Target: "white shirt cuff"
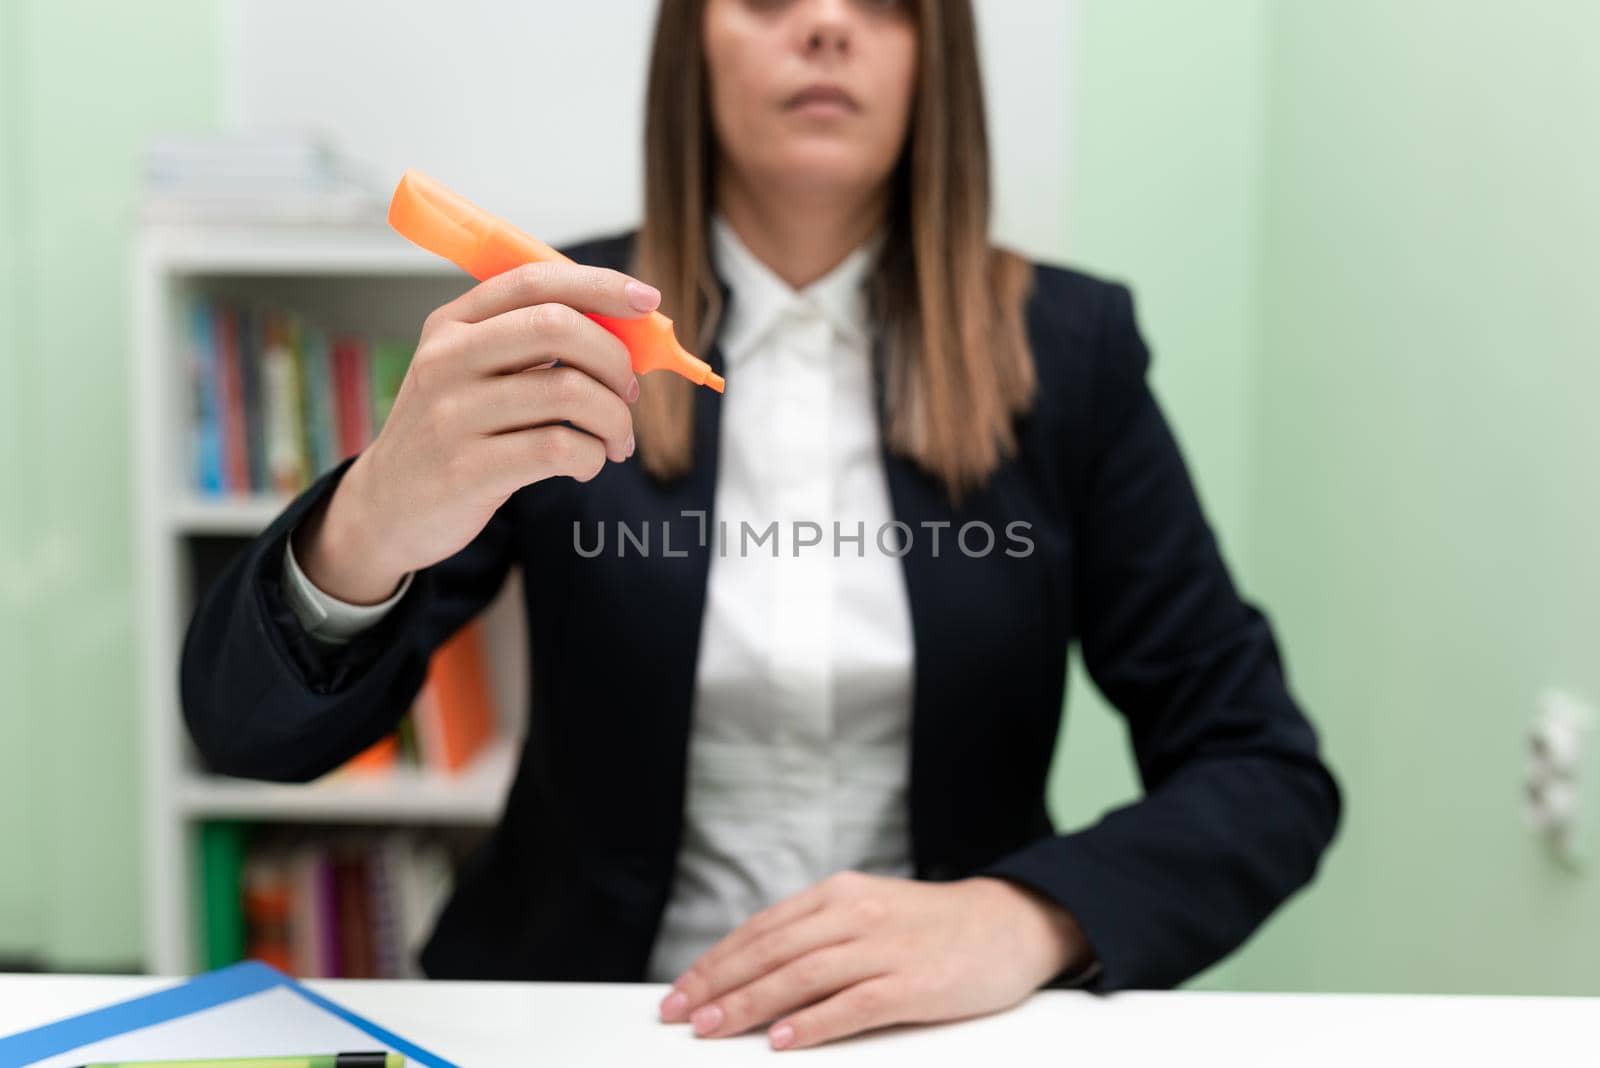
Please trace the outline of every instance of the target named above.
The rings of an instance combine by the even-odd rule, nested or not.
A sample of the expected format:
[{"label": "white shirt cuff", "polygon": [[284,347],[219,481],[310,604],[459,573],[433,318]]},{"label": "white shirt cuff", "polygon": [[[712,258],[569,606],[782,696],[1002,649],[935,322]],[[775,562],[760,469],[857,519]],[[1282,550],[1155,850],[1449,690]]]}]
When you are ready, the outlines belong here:
[{"label": "white shirt cuff", "polygon": [[381,603],[370,605],[356,605],[338,599],[318,588],[305,574],[295,558],[291,536],[286,541],[284,565],[284,592],[286,601],[304,630],[312,637],[331,644],[344,644],[377,624],[403,598],[411,584],[414,574],[407,572],[395,593]]}]

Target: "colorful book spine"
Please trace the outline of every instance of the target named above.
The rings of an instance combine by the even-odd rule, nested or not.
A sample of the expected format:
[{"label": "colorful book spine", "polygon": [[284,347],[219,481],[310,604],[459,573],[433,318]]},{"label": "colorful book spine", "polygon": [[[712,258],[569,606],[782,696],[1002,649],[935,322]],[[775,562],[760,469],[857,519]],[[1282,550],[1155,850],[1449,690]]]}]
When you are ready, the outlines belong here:
[{"label": "colorful book spine", "polygon": [[301,361],[303,372],[303,429],[305,436],[306,476],[310,478],[334,466],[338,459],[335,442],[337,433],[331,360],[327,335],[313,324],[303,324],[299,334]]},{"label": "colorful book spine", "polygon": [[399,761],[400,755],[399,737],[397,733],[384,737],[350,760],[343,766],[343,770],[363,775],[371,775],[387,773],[393,769]]},{"label": "colorful book spine", "polygon": [[286,325],[280,317],[270,315],[264,327],[265,346],[262,356],[262,371],[267,461],[271,488],[278,494],[288,495],[297,492],[301,482],[299,451],[300,431],[293,351],[289,345]]},{"label": "colorful book spine", "polygon": [[373,959],[374,975],[379,978],[402,978],[406,976],[406,949],[403,939],[398,885],[404,863],[405,838],[391,834],[368,845],[366,861],[369,878],[370,917],[373,937]]},{"label": "colorful book spine", "polygon": [[291,932],[293,889],[282,856],[274,853],[262,852],[248,857],[244,868],[243,910],[246,922],[246,955],[286,972],[294,972]]},{"label": "colorful book spine", "polygon": [[341,337],[334,342],[332,352],[338,431],[338,459],[354,455],[363,449],[372,438],[372,394],[366,344],[359,337]]},{"label": "colorful book spine", "polygon": [[255,309],[240,307],[237,311],[238,336],[241,358],[241,393],[243,400],[244,433],[250,493],[267,493],[271,483],[267,464],[266,433],[264,424],[261,373],[262,332],[262,315]]},{"label": "colorful book spine", "polygon": [[291,862],[294,895],[290,908],[290,941],[295,974],[303,977],[340,975],[340,961],[336,936],[337,917],[334,911],[332,873],[325,850],[307,843],[294,850]]},{"label": "colorful book spine", "polygon": [[246,927],[243,896],[243,871],[246,849],[245,829],[235,822],[207,822],[200,826],[198,855],[201,869],[201,886],[204,932],[202,952],[206,970],[218,968],[244,960],[246,949]]},{"label": "colorful book spine", "polygon": [[193,484],[201,496],[259,494],[291,495],[305,488],[312,479],[366,447],[388,413],[409,366],[411,346],[393,342],[372,342],[357,335],[335,335],[285,309],[253,308],[205,298],[194,300],[188,308],[187,338],[192,386],[191,441]]},{"label": "colorful book spine", "polygon": [[371,978],[375,976],[369,881],[365,853],[347,846],[336,853],[333,862],[338,899],[339,942],[342,965],[340,975],[351,978]]},{"label": "colorful book spine", "polygon": [[389,342],[378,342],[372,346],[372,376],[373,392],[372,423],[375,433],[382,428],[388,416],[410,363],[412,352],[410,346]]},{"label": "colorful book spine", "polygon": [[474,620],[465,625],[432,654],[422,689],[413,707],[412,716],[424,765],[447,774],[455,774],[470,764],[496,735],[498,718],[488,676],[480,621]]},{"label": "colorful book spine", "polygon": [[232,863],[222,867],[243,875],[231,884],[231,908],[242,918],[236,959],[254,958],[301,978],[420,978],[417,957],[446,898],[454,877],[456,851],[439,834],[404,830],[370,833],[261,830],[248,836],[239,825],[226,825]]},{"label": "colorful book spine", "polygon": [[310,432],[308,425],[312,414],[307,399],[307,373],[302,320],[296,315],[287,313],[284,317],[284,339],[290,358],[291,407],[294,413],[294,432],[291,447],[295,466],[289,493],[296,493],[308,484],[311,465]]},{"label": "colorful book spine", "polygon": [[217,361],[217,379],[219,398],[219,434],[221,441],[224,489],[231,494],[248,493],[250,481],[247,452],[242,356],[239,343],[237,311],[229,305],[217,305],[211,317]]},{"label": "colorful book spine", "polygon": [[218,360],[211,304],[198,300],[191,306],[189,314],[189,339],[191,378],[194,400],[192,432],[195,484],[202,494],[221,494],[224,489],[221,419],[218,377]]}]

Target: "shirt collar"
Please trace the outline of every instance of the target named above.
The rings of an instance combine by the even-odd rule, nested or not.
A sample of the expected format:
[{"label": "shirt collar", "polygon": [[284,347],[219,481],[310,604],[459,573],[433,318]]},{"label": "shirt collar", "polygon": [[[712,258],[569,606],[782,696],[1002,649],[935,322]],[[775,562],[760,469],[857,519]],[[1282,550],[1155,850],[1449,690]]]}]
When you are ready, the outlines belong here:
[{"label": "shirt collar", "polygon": [[730,365],[743,359],[788,312],[814,306],[841,336],[858,340],[867,337],[867,306],[865,284],[870,276],[883,241],[881,228],[825,275],[798,291],[777,275],[745,246],[721,212],[712,215],[712,252],[716,268],[729,289],[731,298],[719,344]]}]

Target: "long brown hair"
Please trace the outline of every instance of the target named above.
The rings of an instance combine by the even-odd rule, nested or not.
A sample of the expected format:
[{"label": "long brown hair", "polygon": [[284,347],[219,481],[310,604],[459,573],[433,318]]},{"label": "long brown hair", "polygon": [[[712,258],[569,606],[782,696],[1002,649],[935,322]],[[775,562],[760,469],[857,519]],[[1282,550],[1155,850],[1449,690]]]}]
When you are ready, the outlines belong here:
[{"label": "long brown hair", "polygon": [[[1022,312],[1033,275],[1026,259],[989,243],[990,180],[987,134],[971,0],[917,0],[918,71],[907,142],[891,179],[883,250],[871,303],[884,328],[886,436],[890,448],[939,478],[955,500],[981,485],[1016,447],[1014,417],[1030,407],[1036,380]],[[645,212],[635,251],[634,273],[661,289],[663,312],[674,319],[681,342],[704,355],[722,310],[710,259],[708,232],[716,155],[702,40],[703,0],[662,0],[657,18],[647,90],[645,137]],[[695,386],[675,375],[644,375],[634,417],[641,461],[658,478],[683,475],[693,463]]]}]

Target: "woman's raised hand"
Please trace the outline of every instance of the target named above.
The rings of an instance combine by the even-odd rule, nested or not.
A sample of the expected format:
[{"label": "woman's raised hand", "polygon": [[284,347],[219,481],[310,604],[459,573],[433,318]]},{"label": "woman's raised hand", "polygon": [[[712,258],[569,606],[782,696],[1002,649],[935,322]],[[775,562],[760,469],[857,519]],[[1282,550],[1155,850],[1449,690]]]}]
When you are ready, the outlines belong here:
[{"label": "woman's raised hand", "polygon": [[419,344],[391,411],[375,441],[352,463],[321,513],[310,517],[295,533],[295,557],[310,580],[326,593],[353,603],[375,603],[389,596],[406,574],[438,562],[467,545],[515,490],[559,474],[587,482],[608,462],[623,462],[634,450],[631,406],[640,391],[625,345],[582,312],[632,318],[656,309],[659,291],[617,271],[566,263],[521,266],[484,282],[434,311],[424,324]]}]

